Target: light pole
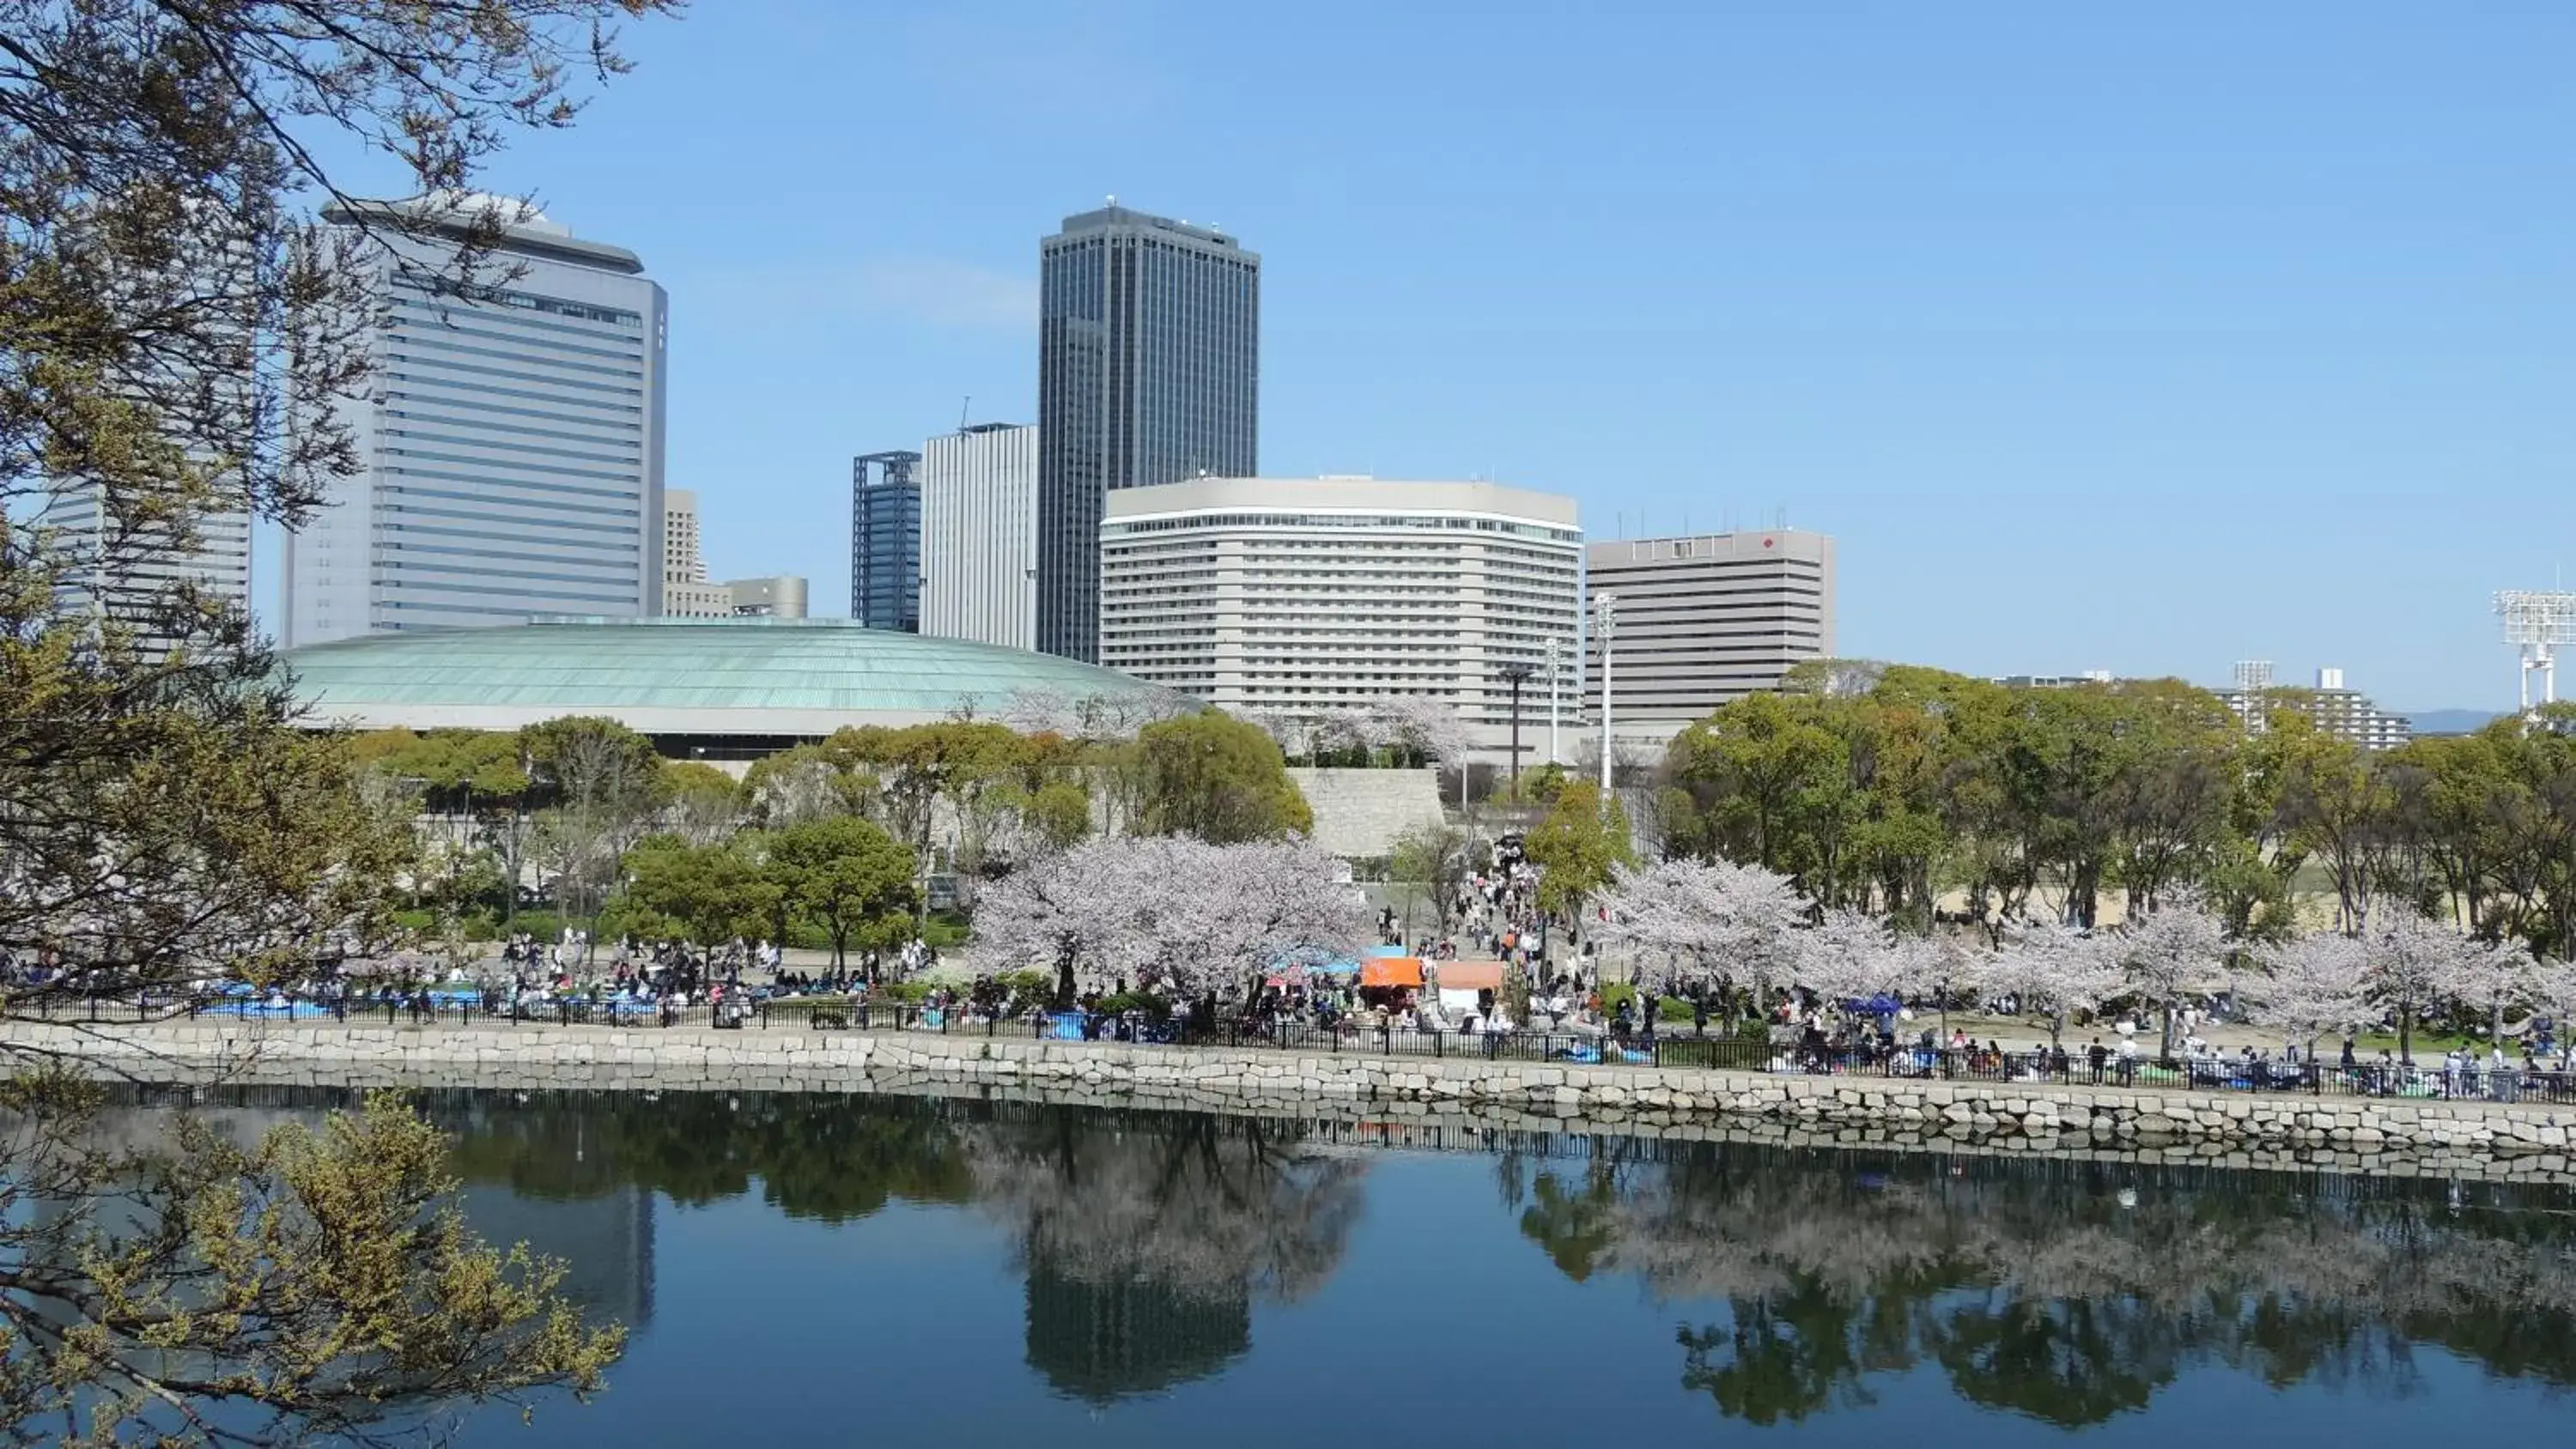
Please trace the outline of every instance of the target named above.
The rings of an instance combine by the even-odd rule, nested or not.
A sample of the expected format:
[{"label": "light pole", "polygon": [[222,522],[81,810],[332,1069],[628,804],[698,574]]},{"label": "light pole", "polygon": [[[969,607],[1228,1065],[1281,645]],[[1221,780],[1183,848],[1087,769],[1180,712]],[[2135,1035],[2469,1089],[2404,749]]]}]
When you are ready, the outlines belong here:
[{"label": "light pole", "polygon": [[1511,686],[1510,725],[1510,780],[1515,802],[1518,798],[1519,760],[1521,750],[1520,735],[1520,705],[1523,684],[1535,673],[1536,666],[1524,660],[1513,660],[1500,665],[1499,673]]},{"label": "light pole", "polygon": [[1617,596],[1613,593],[1599,593],[1594,597],[1594,630],[1600,646],[1601,660],[1601,741],[1600,786],[1605,808],[1611,797],[1613,756],[1612,743],[1612,642],[1615,631]]},{"label": "light pole", "polygon": [[1549,687],[1549,763],[1553,765],[1562,764],[1559,734],[1559,686],[1562,668],[1562,650],[1560,638],[1551,635],[1546,644],[1546,668]]}]

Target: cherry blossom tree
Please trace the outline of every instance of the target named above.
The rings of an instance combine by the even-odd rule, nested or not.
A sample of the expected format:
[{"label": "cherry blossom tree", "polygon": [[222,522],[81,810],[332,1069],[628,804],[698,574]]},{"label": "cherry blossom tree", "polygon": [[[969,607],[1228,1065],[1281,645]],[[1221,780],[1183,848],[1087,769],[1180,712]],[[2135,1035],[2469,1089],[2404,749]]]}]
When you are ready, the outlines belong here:
[{"label": "cherry blossom tree", "polygon": [[1788,985],[1797,972],[1798,950],[1792,934],[1808,909],[1786,877],[1757,866],[1685,859],[1664,861],[1645,868],[1618,866],[1603,900],[1606,917],[1597,935],[1664,958],[1676,989],[1722,985],[1752,991],[1758,1010],[1772,990]]},{"label": "cherry blossom tree", "polygon": [[2491,1041],[2501,1042],[2506,1011],[2535,1005],[2542,970],[2533,955],[2515,945],[2491,945],[2463,937],[2464,948],[2451,967],[2450,994],[2462,1004],[2488,1016]]},{"label": "cherry blossom tree", "polygon": [[1365,901],[1357,890],[1337,881],[1333,862],[1301,839],[1217,846],[1188,837],[1107,837],[1090,840],[1006,877],[985,892],[976,912],[977,966],[989,974],[1040,966],[1057,972],[1059,999],[1069,1001],[1079,989],[1109,990],[1122,981],[1135,989],[1182,997],[1241,986],[1265,972],[1347,955],[1356,950],[1369,929]]},{"label": "cherry blossom tree", "polygon": [[2240,972],[2233,988],[2254,1021],[2283,1028],[2293,1041],[2305,1043],[2312,1057],[2317,1036],[2351,1029],[2373,1013],[2367,988],[2366,955],[2361,943],[2336,931],[2299,937],[2264,954],[2261,970]]},{"label": "cherry blossom tree", "polygon": [[2224,927],[2196,893],[2185,891],[2171,895],[2161,907],[2137,913],[2116,930],[2102,933],[2096,938],[2124,976],[2128,990],[2162,1011],[2162,1057],[2172,1057],[2176,1009],[2187,996],[2225,988],[2229,949]]},{"label": "cherry blossom tree", "polygon": [[1382,701],[1371,711],[1373,742],[1384,743],[1443,765],[1462,762],[1473,746],[1472,731],[1464,719],[1445,701],[1422,696],[1396,696]]},{"label": "cherry blossom tree", "polygon": [[2365,974],[2371,998],[2398,1017],[2400,1059],[2410,1065],[2412,1032],[2417,1021],[2447,1001],[2505,989],[2491,976],[2496,949],[2466,936],[2448,924],[2394,908],[2375,915],[2360,938],[2365,954]]},{"label": "cherry blossom tree", "polygon": [[2060,922],[2026,922],[2007,930],[2000,948],[1970,962],[1963,976],[1984,997],[2013,997],[2020,1013],[2041,1015],[2048,1023],[2052,1046],[2060,1045],[2067,1022],[2076,1012],[2095,1010],[2123,989],[2126,975],[2103,941]]},{"label": "cherry blossom tree", "polygon": [[1917,996],[1936,984],[1941,958],[1925,949],[1923,941],[1892,933],[1885,921],[1837,906],[1814,925],[1789,934],[1799,985],[1837,1006],[1882,996]]}]

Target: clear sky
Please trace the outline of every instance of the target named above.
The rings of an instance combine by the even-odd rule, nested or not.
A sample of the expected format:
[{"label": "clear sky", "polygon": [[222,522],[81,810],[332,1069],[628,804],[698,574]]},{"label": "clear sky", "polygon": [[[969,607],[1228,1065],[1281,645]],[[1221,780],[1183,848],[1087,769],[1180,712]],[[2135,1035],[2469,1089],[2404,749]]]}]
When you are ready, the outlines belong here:
[{"label": "clear sky", "polygon": [[818,613],[847,606],[848,458],[979,420],[1033,420],[1037,240],[1102,198],[1224,227],[1264,257],[1263,471],[1492,478],[1576,496],[1592,537],[1789,520],[1839,537],[1841,652],[1988,673],[2110,670],[2223,683],[2236,658],[2273,658],[2287,681],[2329,663],[2391,707],[2511,706],[2515,673],[2488,609],[2494,588],[2551,587],[2576,535],[2576,3],[2285,1],[2145,5],[1698,0],[1661,3],[1029,3],[700,0],[685,19],[630,30],[636,62],[571,131],[525,141],[493,172],[494,189],[528,191],[579,234],[635,248],[671,294],[669,484],[698,491],[715,574],[806,573]]}]

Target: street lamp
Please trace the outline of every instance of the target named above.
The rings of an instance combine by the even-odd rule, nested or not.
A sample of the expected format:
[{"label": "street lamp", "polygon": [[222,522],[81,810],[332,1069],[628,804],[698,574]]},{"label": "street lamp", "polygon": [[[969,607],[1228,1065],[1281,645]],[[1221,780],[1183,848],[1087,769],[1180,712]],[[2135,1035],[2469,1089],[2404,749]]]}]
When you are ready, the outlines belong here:
[{"label": "street lamp", "polygon": [[1594,596],[1594,629],[1601,650],[1601,741],[1600,786],[1605,806],[1611,797],[1613,753],[1612,746],[1612,643],[1615,631],[1617,597],[1615,593],[1599,593]]},{"label": "street lamp", "polygon": [[1519,761],[1521,751],[1520,734],[1520,704],[1523,684],[1536,673],[1536,666],[1524,660],[1515,660],[1501,664],[1499,674],[1510,683],[1511,691],[1510,720],[1510,780],[1516,801],[1518,797]]},{"label": "street lamp", "polygon": [[1559,736],[1559,687],[1562,674],[1562,643],[1558,637],[1551,635],[1546,642],[1546,669],[1549,687],[1549,763],[1554,766],[1562,763]]}]

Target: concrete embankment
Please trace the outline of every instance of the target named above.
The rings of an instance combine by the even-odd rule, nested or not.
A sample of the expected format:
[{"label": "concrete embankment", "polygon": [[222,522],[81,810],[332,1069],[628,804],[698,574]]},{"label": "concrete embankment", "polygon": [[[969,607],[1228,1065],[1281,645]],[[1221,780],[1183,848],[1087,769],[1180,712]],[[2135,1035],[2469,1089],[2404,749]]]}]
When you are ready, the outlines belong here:
[{"label": "concrete embankment", "polygon": [[2576,1107],[1765,1074],[1706,1070],[1589,1067],[1485,1060],[1087,1044],[935,1034],[518,1027],[464,1028],[172,1021],[143,1026],[0,1023],[0,1046],[54,1054],[98,1075],[157,1082],[672,1090],[787,1090],[966,1093],[1284,1115],[1332,1114],[1558,1131],[1578,1124],[1637,1136],[1774,1140],[1786,1130],[1817,1140],[2205,1160],[2251,1166],[2255,1157],[2314,1166],[2494,1178],[2569,1178]]}]

